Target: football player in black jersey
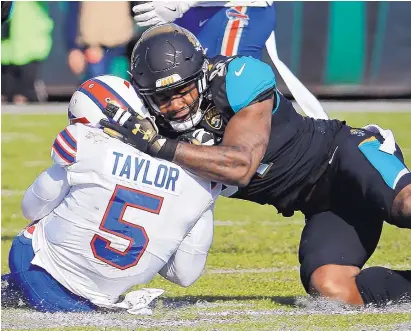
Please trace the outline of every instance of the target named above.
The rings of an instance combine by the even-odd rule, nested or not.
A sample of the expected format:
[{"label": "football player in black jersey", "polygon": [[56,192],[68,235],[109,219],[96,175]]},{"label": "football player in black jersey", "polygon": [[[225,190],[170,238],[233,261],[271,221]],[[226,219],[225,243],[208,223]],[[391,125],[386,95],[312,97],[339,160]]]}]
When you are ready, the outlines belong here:
[{"label": "football player in black jersey", "polygon": [[[123,125],[105,122],[101,125],[119,131],[128,143],[153,156],[172,161],[200,176],[228,185],[233,197],[275,206],[285,217],[297,210],[303,211],[306,219],[299,250],[301,280],[308,293],[321,295],[353,304],[383,304],[389,301],[397,301],[411,295],[411,272],[372,267],[361,270],[377,246],[384,220],[399,227],[411,228],[411,174],[405,165],[401,151],[390,131],[374,126],[363,129],[353,128],[338,120],[317,120],[299,115],[288,100],[276,89],[275,75],[268,65],[250,57],[225,57],[207,58],[197,39],[188,31],[174,24],[165,24],[147,30],[134,47],[131,66],[132,83],[155,118],[159,130],[152,120],[132,116],[122,121],[125,110],[111,108],[105,112]],[[204,136],[204,132],[213,138],[215,146],[201,146],[185,142],[182,138]]]}]

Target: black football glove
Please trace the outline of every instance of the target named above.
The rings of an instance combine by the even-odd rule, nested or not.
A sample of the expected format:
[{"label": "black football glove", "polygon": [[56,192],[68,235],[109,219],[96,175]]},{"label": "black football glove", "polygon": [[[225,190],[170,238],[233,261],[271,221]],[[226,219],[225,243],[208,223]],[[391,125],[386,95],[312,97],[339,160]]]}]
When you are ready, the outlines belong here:
[{"label": "black football glove", "polygon": [[[100,125],[104,127],[104,131],[110,135],[120,139],[124,142],[149,155],[167,160],[172,162],[177,146],[178,142],[174,140],[164,137],[158,134],[158,128],[151,117],[143,117],[138,114],[131,108],[125,110],[109,102],[103,112],[103,113],[117,123],[110,122],[105,119],[100,120]],[[117,136],[118,132],[121,136]]]}]

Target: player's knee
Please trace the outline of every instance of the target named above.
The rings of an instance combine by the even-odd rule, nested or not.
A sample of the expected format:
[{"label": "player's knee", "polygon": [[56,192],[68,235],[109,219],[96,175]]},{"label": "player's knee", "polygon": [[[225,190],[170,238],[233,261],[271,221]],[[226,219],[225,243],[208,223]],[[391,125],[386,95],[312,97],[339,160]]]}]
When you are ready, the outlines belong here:
[{"label": "player's knee", "polygon": [[320,294],[321,296],[351,304],[362,304],[362,301],[355,283],[355,276],[360,272],[359,268],[350,266],[326,265],[315,270],[311,276],[310,281],[310,294]]},{"label": "player's knee", "polygon": [[411,228],[411,184],[403,188],[397,195],[394,200],[392,208],[392,215],[393,223],[399,227],[404,228]]},{"label": "player's knee", "polygon": [[198,275],[186,275],[177,279],[176,279],[174,283],[183,287],[187,287],[191,285],[199,278],[200,274]]},{"label": "player's knee", "polygon": [[371,267],[361,271],[359,275],[356,276],[356,284],[359,291],[365,304],[372,304],[378,306],[382,306],[388,303],[407,302],[411,302],[411,271],[403,270],[392,270],[382,267]]}]

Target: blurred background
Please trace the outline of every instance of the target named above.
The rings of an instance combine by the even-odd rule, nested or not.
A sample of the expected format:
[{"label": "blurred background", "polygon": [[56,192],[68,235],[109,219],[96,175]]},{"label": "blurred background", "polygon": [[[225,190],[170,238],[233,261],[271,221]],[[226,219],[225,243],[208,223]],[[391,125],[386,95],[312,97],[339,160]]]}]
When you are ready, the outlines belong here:
[{"label": "blurred background", "polygon": [[[323,98],[411,98],[411,2],[382,1],[378,2],[352,1],[318,2],[275,2],[276,16],[276,38],[279,57],[304,84],[316,95]],[[134,23],[131,10],[132,2],[120,1],[111,2],[43,1],[19,1],[14,3],[13,14],[7,23],[2,24],[1,60],[2,68],[2,103],[22,104],[39,101],[67,101],[80,82],[90,77],[101,74],[113,74],[128,78],[127,70],[130,51],[141,32]],[[288,89],[279,78],[279,89],[289,96]],[[264,50],[262,59],[272,65],[271,61]]]}]

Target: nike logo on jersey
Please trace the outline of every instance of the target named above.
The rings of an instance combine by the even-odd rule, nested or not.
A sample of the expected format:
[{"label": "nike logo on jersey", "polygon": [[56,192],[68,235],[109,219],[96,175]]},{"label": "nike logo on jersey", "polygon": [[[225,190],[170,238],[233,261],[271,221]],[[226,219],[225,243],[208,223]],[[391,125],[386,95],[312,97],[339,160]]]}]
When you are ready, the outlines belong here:
[{"label": "nike logo on jersey", "polygon": [[338,146],[337,146],[332,155],[329,161],[329,164],[331,164],[334,158],[334,156],[338,148]]},{"label": "nike logo on jersey", "polygon": [[166,7],[164,8],[171,10],[171,11],[175,11],[178,10],[174,7],[163,6]]},{"label": "nike logo on jersey", "polygon": [[235,75],[238,76],[240,76],[242,73],[246,65],[246,63],[244,63],[240,69],[241,70],[235,71]]},{"label": "nike logo on jersey", "polygon": [[199,22],[199,26],[201,27],[209,20],[207,19]]}]

